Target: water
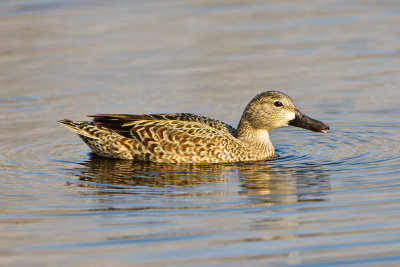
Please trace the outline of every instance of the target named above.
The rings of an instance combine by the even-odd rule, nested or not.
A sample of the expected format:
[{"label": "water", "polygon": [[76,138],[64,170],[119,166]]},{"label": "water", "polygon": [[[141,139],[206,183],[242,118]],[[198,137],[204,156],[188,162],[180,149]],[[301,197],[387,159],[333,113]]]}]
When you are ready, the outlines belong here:
[{"label": "water", "polygon": [[[245,1],[233,3],[229,1],[49,1],[19,0],[0,3],[0,89],[0,172],[0,262],[2,266],[33,265],[100,265],[131,264],[151,266],[203,265],[220,266],[275,266],[398,265],[400,261],[400,185],[399,120],[400,6],[397,1]],[[144,164],[94,157],[76,135],[55,122],[61,118],[84,120],[86,114],[119,113],[190,112],[216,118],[236,126],[246,103],[256,94],[267,89],[282,90],[291,96],[306,114],[330,124],[332,130],[325,135],[291,127],[272,131],[271,137],[279,155],[277,159],[265,162],[212,165],[178,165]]]}]

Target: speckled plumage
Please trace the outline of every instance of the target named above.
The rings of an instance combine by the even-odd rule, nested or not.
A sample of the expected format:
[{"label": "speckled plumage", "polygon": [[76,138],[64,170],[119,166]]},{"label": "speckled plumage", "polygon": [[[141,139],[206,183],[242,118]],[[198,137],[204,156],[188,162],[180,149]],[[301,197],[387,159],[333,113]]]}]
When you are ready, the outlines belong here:
[{"label": "speckled plumage", "polygon": [[[288,125],[289,113],[294,115],[297,110],[292,100],[285,94],[274,91],[258,94],[246,107],[237,130],[233,127],[221,121],[186,113],[166,114],[133,115],[121,114],[106,114],[92,115],[93,121],[87,122],[79,122],[68,120],[61,120],[60,122],[79,135],[95,154],[106,157],[112,158],[129,159],[139,161],[173,163],[211,163],[249,161],[268,159],[274,157],[275,151],[269,139],[269,130]],[[286,112],[282,112],[283,107],[274,107],[274,101],[280,101],[285,103]],[[284,120],[277,123],[276,120]]]}]

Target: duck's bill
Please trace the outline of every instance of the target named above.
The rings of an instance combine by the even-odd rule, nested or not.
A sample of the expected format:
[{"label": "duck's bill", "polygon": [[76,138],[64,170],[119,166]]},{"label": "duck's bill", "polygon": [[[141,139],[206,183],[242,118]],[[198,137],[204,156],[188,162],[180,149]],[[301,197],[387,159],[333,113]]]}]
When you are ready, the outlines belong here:
[{"label": "duck's bill", "polygon": [[329,126],[326,124],[317,120],[315,120],[307,116],[301,112],[297,110],[296,109],[295,117],[296,118],[290,121],[289,120],[289,125],[294,126],[301,128],[302,128],[316,132],[320,132],[325,133],[329,130]]}]

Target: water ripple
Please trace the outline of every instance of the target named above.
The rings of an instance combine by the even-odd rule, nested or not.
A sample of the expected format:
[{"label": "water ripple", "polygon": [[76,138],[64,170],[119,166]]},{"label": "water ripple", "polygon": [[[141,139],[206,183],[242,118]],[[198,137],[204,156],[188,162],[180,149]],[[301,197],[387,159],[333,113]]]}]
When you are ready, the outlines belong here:
[{"label": "water ripple", "polygon": [[399,165],[400,154],[398,144],[400,139],[395,130],[400,128],[398,125],[376,125],[353,125],[350,132],[348,127],[338,125],[329,133],[323,136],[318,137],[314,135],[308,137],[303,133],[297,138],[300,139],[304,138],[305,140],[294,143],[286,144],[277,143],[279,157],[274,162],[279,165],[284,166],[315,165],[329,167],[331,171],[356,170],[372,170],[379,172],[390,170],[394,167]]}]

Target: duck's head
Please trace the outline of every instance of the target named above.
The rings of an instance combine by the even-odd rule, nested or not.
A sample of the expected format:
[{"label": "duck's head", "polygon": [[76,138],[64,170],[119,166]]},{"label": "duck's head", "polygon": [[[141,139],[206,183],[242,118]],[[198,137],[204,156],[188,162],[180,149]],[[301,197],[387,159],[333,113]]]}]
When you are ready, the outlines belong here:
[{"label": "duck's head", "polygon": [[286,126],[295,126],[317,132],[321,132],[325,133],[329,130],[329,126],[317,120],[312,119],[301,112],[296,106],[293,100],[287,95],[281,92],[275,91],[269,91],[256,95],[250,102],[245,109],[241,122],[242,123],[246,123],[253,128],[257,130],[269,130]]}]

